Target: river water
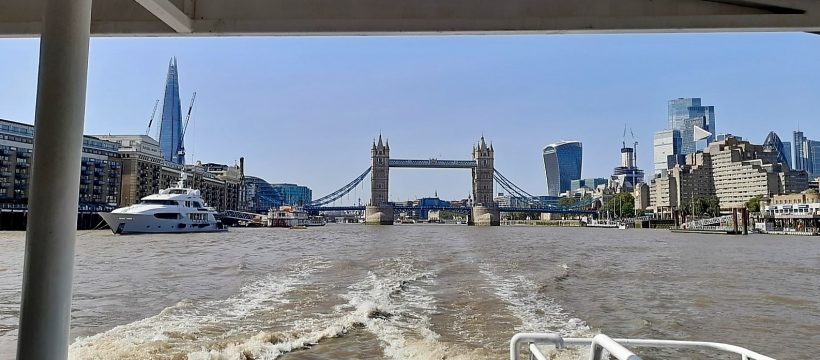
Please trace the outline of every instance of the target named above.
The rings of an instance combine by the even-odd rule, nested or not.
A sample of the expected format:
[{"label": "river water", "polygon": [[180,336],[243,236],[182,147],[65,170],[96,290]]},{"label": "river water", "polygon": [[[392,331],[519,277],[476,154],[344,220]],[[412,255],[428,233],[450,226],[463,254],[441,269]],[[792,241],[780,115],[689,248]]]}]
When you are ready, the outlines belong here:
[{"label": "river water", "polygon": [[[70,358],[79,359],[506,359],[509,337],[521,331],[556,332],[566,335],[587,336],[602,332],[614,337],[640,337],[729,342],[781,359],[813,359],[820,351],[820,238],[751,235],[746,237],[674,234],[667,231],[529,227],[472,227],[449,225],[404,225],[388,226],[332,225],[304,230],[272,229],[232,229],[229,233],[119,236],[103,231],[78,233]],[[14,359],[25,233],[7,232],[0,236],[0,359]],[[673,353],[647,350],[639,354],[647,358],[714,359],[716,354],[695,352]],[[582,358],[583,350],[554,354],[559,359]]]}]

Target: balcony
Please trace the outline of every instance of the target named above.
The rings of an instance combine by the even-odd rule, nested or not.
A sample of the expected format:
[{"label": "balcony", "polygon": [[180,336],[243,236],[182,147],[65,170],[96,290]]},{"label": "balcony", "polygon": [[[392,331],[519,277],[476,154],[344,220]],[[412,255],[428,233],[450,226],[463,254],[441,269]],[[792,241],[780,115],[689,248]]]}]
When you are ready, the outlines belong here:
[{"label": "balcony", "polygon": [[32,152],[18,152],[17,155],[18,158],[31,158],[32,156]]},{"label": "balcony", "polygon": [[17,162],[16,165],[16,167],[21,168],[29,168],[30,166],[30,164],[25,162]]},{"label": "balcony", "polygon": [[84,176],[80,178],[81,185],[82,184],[89,184],[91,182],[91,178],[86,176]]}]

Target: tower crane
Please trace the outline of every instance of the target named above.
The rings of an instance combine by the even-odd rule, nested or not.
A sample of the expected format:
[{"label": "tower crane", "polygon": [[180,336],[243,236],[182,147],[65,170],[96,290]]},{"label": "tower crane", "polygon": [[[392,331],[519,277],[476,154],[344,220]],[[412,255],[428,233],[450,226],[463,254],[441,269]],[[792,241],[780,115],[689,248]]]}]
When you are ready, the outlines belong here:
[{"label": "tower crane", "polygon": [[153,108],[152,114],[149,120],[149,123],[145,133],[145,135],[149,135],[153,120],[154,119],[157,108],[158,108],[159,100],[157,99]]},{"label": "tower crane", "polygon": [[184,140],[187,129],[191,116],[192,110],[196,96],[196,92],[193,92],[191,100],[183,126],[177,152],[177,164],[184,164],[185,158],[185,154]]}]

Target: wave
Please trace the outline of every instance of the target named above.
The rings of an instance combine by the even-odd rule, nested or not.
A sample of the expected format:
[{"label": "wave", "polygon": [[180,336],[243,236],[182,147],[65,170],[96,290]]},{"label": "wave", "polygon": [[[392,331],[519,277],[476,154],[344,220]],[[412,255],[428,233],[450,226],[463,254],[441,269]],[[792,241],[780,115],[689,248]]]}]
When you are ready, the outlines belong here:
[{"label": "wave", "polygon": [[329,266],[326,260],[319,258],[307,258],[293,266],[284,277],[271,275],[243,286],[239,294],[230,298],[199,303],[194,301],[185,299],[172,306],[164,309],[157,315],[124,325],[115,327],[105,332],[91,336],[78,338],[69,348],[69,359],[75,360],[86,359],[121,358],[173,358],[165,355],[178,349],[193,346],[199,342],[221,337],[230,337],[232,333],[223,329],[234,329],[241,326],[246,317],[259,310],[270,309],[287,302],[286,294],[300,285],[309,282],[312,274]]},{"label": "wave", "polygon": [[285,334],[279,333],[262,332],[250,338],[223,348],[198,351],[187,354],[190,360],[218,360],[239,359],[272,360],[287,352],[309,348],[323,340],[344,335],[353,330],[370,332],[380,341],[385,357],[396,359],[471,359],[490,358],[481,354],[481,350],[472,350],[453,344],[445,344],[439,341],[439,335],[430,330],[430,317],[436,310],[433,297],[427,288],[435,285],[435,272],[415,269],[411,264],[392,260],[383,260],[361,280],[350,285],[346,294],[340,295],[348,302],[334,306],[333,315],[326,319],[318,317],[304,317],[296,329]]},{"label": "wave", "polygon": [[[554,299],[548,297],[536,283],[525,276],[518,274],[503,276],[496,274],[489,265],[484,264],[480,266],[480,271],[493,286],[495,295],[507,304],[508,310],[516,316],[522,323],[515,328],[517,332],[557,333],[564,337],[590,337],[594,335],[584,320],[570,316]],[[549,359],[581,359],[588,358],[589,348],[558,350],[550,346],[540,348]],[[571,275],[566,265],[562,265],[560,274],[555,277],[555,281],[562,281]]]}]

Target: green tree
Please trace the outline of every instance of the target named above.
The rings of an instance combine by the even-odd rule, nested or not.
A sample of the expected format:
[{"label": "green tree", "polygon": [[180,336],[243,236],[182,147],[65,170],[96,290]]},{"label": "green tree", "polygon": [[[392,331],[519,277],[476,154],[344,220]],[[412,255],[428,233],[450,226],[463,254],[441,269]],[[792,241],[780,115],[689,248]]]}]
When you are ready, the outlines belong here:
[{"label": "green tree", "polygon": [[513,212],[508,215],[508,218],[511,220],[527,220],[527,218],[529,215],[528,213],[524,212]]},{"label": "green tree", "polygon": [[684,215],[688,216],[692,215],[697,216],[702,216],[715,217],[720,215],[720,209],[719,200],[713,196],[708,196],[704,197],[700,197],[692,199],[681,199],[680,210]]},{"label": "green tree", "polygon": [[617,193],[612,199],[610,199],[604,207],[603,211],[613,214],[617,217],[630,217],[634,216],[635,212],[634,203],[634,198],[632,194],[627,192]]},{"label": "green tree", "polygon": [[573,197],[563,197],[559,199],[559,206],[563,207],[567,207],[575,205],[579,201]]},{"label": "green tree", "polygon": [[761,201],[763,197],[759,195],[752,198],[746,203],[746,207],[749,211],[750,212],[755,213],[760,212],[760,201]]}]

